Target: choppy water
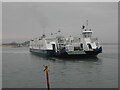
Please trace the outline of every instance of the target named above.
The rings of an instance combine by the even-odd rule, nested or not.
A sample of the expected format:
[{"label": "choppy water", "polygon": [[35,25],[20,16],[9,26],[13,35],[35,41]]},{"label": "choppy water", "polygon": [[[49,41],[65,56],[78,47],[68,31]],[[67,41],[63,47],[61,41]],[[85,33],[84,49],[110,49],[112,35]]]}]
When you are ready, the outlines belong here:
[{"label": "choppy water", "polygon": [[117,88],[118,86],[118,46],[116,45],[104,45],[103,48],[103,53],[98,55],[97,58],[87,58],[81,59],[83,58],[77,59],[65,59],[51,58],[47,58],[32,54],[33,53],[30,53],[28,48],[16,48],[4,47],[2,51],[2,68],[3,70],[2,75],[3,73],[2,82],[2,87],[5,88],[46,88],[46,81],[45,72],[43,72],[44,68],[43,65],[49,65],[49,69],[50,87],[53,88]]}]

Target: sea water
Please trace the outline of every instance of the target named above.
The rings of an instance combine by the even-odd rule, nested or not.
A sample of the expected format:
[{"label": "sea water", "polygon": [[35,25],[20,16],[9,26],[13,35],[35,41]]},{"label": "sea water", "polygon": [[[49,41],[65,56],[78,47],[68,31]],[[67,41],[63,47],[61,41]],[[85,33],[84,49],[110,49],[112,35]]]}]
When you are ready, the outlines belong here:
[{"label": "sea water", "polygon": [[49,58],[51,57],[43,57],[39,55],[35,55],[35,54],[29,52],[29,48],[22,47],[18,48],[7,47],[3,47],[2,52],[2,87],[5,88],[46,88],[46,78],[43,65],[48,65],[49,69],[49,73],[50,85],[51,88],[117,88],[118,86],[118,45],[103,45],[103,52],[98,55],[97,57],[91,58],[79,58],[75,59],[74,56],[72,59],[66,58],[68,59],[53,58],[55,57]]}]

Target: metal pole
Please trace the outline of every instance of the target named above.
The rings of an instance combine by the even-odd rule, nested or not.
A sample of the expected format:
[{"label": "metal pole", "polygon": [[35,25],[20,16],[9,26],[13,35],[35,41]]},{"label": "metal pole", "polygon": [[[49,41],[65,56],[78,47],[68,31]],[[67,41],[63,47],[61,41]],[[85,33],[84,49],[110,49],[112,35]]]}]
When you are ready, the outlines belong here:
[{"label": "metal pole", "polygon": [[45,67],[44,71],[46,71],[46,75],[47,85],[48,90],[50,90],[50,85],[49,80],[48,67],[49,66],[43,66]]},{"label": "metal pole", "polygon": [[86,30],[88,30],[88,20],[86,20]]}]

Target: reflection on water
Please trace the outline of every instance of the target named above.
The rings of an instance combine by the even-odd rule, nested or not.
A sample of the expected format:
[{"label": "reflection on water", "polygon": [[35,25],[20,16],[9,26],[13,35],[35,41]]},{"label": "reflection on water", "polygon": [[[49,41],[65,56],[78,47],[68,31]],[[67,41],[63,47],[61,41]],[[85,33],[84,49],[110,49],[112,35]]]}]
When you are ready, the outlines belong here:
[{"label": "reflection on water", "polygon": [[[48,65],[49,67],[50,87],[53,88],[107,88],[116,88],[118,83],[118,65],[117,51],[117,47],[115,46],[105,46],[104,49],[103,53],[97,56],[98,57],[80,58],[64,58],[46,57],[42,56],[31,53],[30,53],[28,48],[4,48],[3,51],[2,60],[3,58],[3,87],[6,88],[45,88],[46,86],[46,81],[44,69],[43,65]],[[114,49],[110,48],[113,47],[114,47]]]},{"label": "reflection on water", "polygon": [[83,57],[85,58],[80,57],[82,58],[73,58],[75,57],[71,58],[64,58],[50,57],[42,56],[38,54],[34,53],[29,53],[31,54],[31,58],[34,60],[36,60],[36,58],[45,60],[49,61],[49,60],[53,62],[54,64],[55,62],[62,63],[77,63],[84,62],[89,63],[93,64],[91,63],[96,64],[98,65],[103,63],[102,62],[101,58],[95,57],[91,57],[87,58]]},{"label": "reflection on water", "polygon": [[44,64],[49,66],[50,72],[49,71],[50,75],[51,87],[55,88],[60,87],[86,87],[86,83],[87,85],[87,87],[95,87],[95,86],[91,84],[95,84],[96,80],[100,80],[100,79],[96,77],[102,77],[98,74],[102,73],[101,68],[102,70],[101,63],[102,65],[102,61],[101,59],[97,57],[85,58],[71,58],[73,59],[69,58],[65,58],[63,59],[52,57],[44,57],[31,53],[31,58],[34,60],[38,60],[39,63],[43,62],[42,63],[41,67]]}]

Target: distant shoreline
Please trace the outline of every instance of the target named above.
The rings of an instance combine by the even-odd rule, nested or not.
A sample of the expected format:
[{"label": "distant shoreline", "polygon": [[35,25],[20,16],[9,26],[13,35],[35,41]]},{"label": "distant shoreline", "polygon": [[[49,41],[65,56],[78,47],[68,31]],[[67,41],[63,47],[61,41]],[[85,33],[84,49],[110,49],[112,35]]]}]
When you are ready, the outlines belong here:
[{"label": "distant shoreline", "polygon": [[120,45],[120,43],[100,43],[100,45]]},{"label": "distant shoreline", "polygon": [[16,45],[0,45],[0,47],[16,47]]}]

